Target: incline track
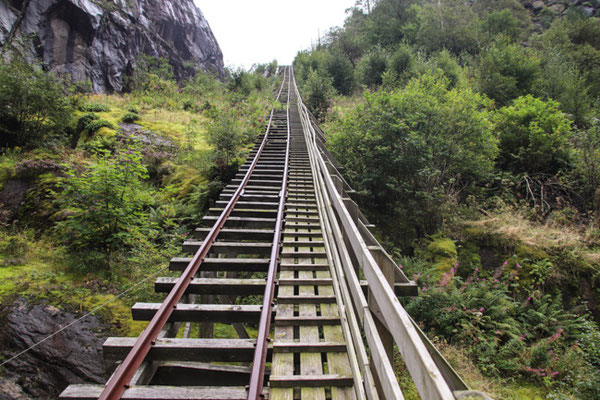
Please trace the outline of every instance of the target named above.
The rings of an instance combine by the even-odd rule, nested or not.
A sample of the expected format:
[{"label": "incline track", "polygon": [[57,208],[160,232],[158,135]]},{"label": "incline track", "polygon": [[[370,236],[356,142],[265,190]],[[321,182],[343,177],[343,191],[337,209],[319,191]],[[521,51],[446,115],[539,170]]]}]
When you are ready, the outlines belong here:
[{"label": "incline track", "polygon": [[398,349],[422,399],[455,399],[465,394],[468,388],[432,345],[404,310],[396,296],[417,295],[415,283],[408,280],[371,234],[368,222],[348,195],[352,193],[323,144],[323,134],[301,100],[291,67],[281,69],[282,84],[277,97],[282,107],[272,110],[265,134],[259,137],[246,162],[195,231],[194,238],[183,243],[183,251],[194,257],[171,259],[170,270],[182,272],[178,278],[162,277],[155,281],[155,291],[168,293],[163,303],[136,303],[132,309],[133,319],[151,321],[139,338],[108,338],[102,347],[108,368],[118,366],[106,385],[71,385],[60,396],[64,399],[114,399],[163,400],[175,399],[254,400],[265,398],[277,400],[314,399],[402,399],[403,395],[394,373],[394,348]]}]

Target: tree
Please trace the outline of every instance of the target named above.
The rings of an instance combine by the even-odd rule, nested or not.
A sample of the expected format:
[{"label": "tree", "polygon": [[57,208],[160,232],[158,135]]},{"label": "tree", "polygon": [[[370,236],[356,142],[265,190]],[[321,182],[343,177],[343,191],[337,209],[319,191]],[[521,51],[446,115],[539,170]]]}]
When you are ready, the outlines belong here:
[{"label": "tree", "polygon": [[115,252],[132,248],[136,242],[143,239],[145,231],[148,227],[147,215],[144,209],[151,200],[143,182],[147,177],[147,172],[142,163],[142,156],[139,150],[134,147],[127,150],[122,150],[113,155],[106,152],[80,174],[73,168],[69,168],[59,186],[62,190],[57,196],[57,201],[66,211],[67,218],[57,223],[56,230],[58,236],[75,255],[80,257],[83,271],[90,272],[97,268],[106,269],[110,266],[111,257]]},{"label": "tree", "polygon": [[478,52],[478,41],[479,19],[466,2],[462,0],[441,0],[436,3],[430,3],[423,7],[421,14],[421,23],[416,42],[428,52],[434,52],[446,49],[456,55],[458,55],[463,52],[474,54]]},{"label": "tree", "polygon": [[216,163],[218,167],[225,169],[232,165],[233,162],[238,155],[243,142],[243,137],[240,126],[237,120],[237,116],[234,110],[223,109],[221,110],[215,110],[207,127],[207,141],[213,148]]},{"label": "tree", "polygon": [[488,41],[491,41],[499,35],[503,35],[513,42],[519,40],[522,35],[522,31],[519,20],[515,18],[509,9],[504,9],[501,11],[495,11],[485,15],[481,23],[481,28],[483,32],[487,37]]},{"label": "tree", "polygon": [[518,44],[511,43],[505,39],[501,38],[482,52],[477,63],[477,81],[480,91],[496,101],[498,105],[505,105],[515,98],[532,92],[540,73],[540,61]]},{"label": "tree", "polygon": [[322,121],[331,103],[331,101],[335,93],[331,78],[324,76],[320,76],[316,70],[311,70],[302,88],[302,91],[306,105],[315,116],[318,119]]},{"label": "tree", "polygon": [[34,147],[41,143],[46,142],[53,136],[61,138],[66,136],[66,129],[72,117],[73,109],[70,103],[66,83],[53,75],[36,66],[30,65],[16,55],[11,61],[0,61],[0,146],[15,146]]},{"label": "tree", "polygon": [[495,123],[495,131],[499,139],[499,152],[497,163],[501,169],[519,174],[554,174],[563,168],[569,165],[569,147],[568,140],[571,134],[571,121],[560,111],[558,102],[550,100],[546,101],[527,95],[514,100],[512,105],[504,107],[498,111]]},{"label": "tree", "polygon": [[402,91],[380,91],[365,94],[365,102],[335,122],[329,144],[334,154],[342,164],[354,187],[361,196],[361,201],[390,235],[398,233],[406,246],[415,238],[427,233],[432,233],[439,225],[443,215],[442,206],[448,198],[475,192],[478,183],[485,181],[493,169],[493,160],[497,152],[496,140],[493,135],[488,111],[489,101],[468,89],[449,89],[449,82],[440,73],[424,75],[411,81]]},{"label": "tree", "polygon": [[382,84],[382,75],[388,67],[388,61],[387,56],[384,51],[380,49],[376,49],[363,57],[359,63],[356,70],[357,76],[357,80],[362,84],[369,87],[374,87]]}]

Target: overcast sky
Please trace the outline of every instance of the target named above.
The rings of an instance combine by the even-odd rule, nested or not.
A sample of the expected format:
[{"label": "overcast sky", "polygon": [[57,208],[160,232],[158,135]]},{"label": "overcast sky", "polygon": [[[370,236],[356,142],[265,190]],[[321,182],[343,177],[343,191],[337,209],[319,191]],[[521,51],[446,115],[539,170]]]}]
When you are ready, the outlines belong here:
[{"label": "overcast sky", "polygon": [[281,66],[290,64],[299,50],[310,48],[311,43],[317,43],[319,32],[322,36],[330,27],[343,25],[346,16],[345,10],[355,4],[355,0],[194,0],[201,10],[210,25],[223,52],[225,64],[234,67],[241,66],[248,68],[254,63],[266,63],[276,58]]}]

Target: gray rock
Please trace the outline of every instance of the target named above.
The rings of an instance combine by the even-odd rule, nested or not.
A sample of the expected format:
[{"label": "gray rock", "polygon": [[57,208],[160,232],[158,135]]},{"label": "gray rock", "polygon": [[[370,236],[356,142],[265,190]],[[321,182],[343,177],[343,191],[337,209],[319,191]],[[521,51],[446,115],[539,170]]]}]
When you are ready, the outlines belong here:
[{"label": "gray rock", "polygon": [[[106,336],[106,327],[94,316],[90,316],[6,365],[0,377],[0,399],[24,398],[47,399],[57,398],[58,394],[70,383],[104,382],[106,378],[102,354],[102,344]],[[4,311],[6,316],[1,324],[0,341],[1,352],[5,359],[34,344],[73,321],[78,316],[67,312],[60,311],[54,307],[42,304],[29,304],[25,299],[21,298]]]},{"label": "gray rock", "polygon": [[[29,51],[32,56],[39,56],[50,69],[58,73],[69,74],[74,81],[91,80],[94,92],[121,92],[124,87],[123,78],[131,73],[137,57],[141,53],[156,57],[166,57],[173,67],[176,77],[182,79],[192,74],[195,67],[223,75],[223,57],[219,46],[204,16],[191,0],[166,1],[160,0],[110,0],[102,2],[89,0],[0,0],[0,38],[4,41],[17,22],[16,35],[24,35],[33,38]],[[22,21],[17,17],[23,13]]]},{"label": "gray rock", "polygon": [[538,11],[542,10],[545,6],[545,4],[543,1],[539,0],[538,1],[534,1],[532,4],[532,7],[534,11]]}]

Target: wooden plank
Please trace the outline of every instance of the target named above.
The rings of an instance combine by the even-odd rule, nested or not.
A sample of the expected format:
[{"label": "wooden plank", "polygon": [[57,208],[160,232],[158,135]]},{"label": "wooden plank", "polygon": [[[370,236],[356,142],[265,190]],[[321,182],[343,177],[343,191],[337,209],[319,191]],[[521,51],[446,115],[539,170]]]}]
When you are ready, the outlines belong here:
[{"label": "wooden plank", "polygon": [[[153,360],[194,361],[207,362],[213,361],[224,362],[247,362],[252,361],[255,341],[254,339],[182,339],[173,338],[169,339],[157,339],[150,351],[149,358]],[[103,345],[103,351],[105,359],[113,361],[122,359],[126,356],[133,346],[137,338],[125,338],[117,337],[115,338],[108,338]]]},{"label": "wooden plank", "polygon": [[[247,400],[247,394],[245,388],[233,387],[184,387],[162,386],[149,386],[134,386],[125,390],[121,398],[125,400],[227,400]],[[70,385],[60,396],[61,399],[78,400],[85,400],[98,399],[105,386],[103,385]]]},{"label": "wooden plank", "polygon": [[[264,294],[265,284],[265,279],[244,279],[222,278],[194,278],[187,287],[186,293],[195,294],[211,294],[234,295],[259,295]],[[155,290],[158,292],[169,292],[173,287],[179,278],[160,277],[155,282]]]},{"label": "wooden plank", "polygon": [[301,342],[285,343],[280,343],[278,342],[273,344],[273,353],[294,353],[311,352],[315,353],[328,352],[346,352],[346,342],[338,342],[320,341],[322,342],[308,343]]},{"label": "wooden plank", "polygon": [[[336,375],[353,377],[352,371],[346,351],[342,352],[338,351],[327,351],[327,356],[328,373]],[[344,399],[355,399],[355,393],[352,387],[354,383],[353,381],[347,385],[349,386],[344,388],[340,388],[341,385],[332,385],[332,398],[341,400]],[[345,338],[342,331],[341,326],[332,326],[323,326],[324,336],[325,341],[345,342]],[[323,303],[321,306],[321,314],[324,316],[339,316],[338,304],[327,304]],[[319,293],[326,295],[334,295],[334,291],[332,286],[319,287]],[[330,277],[330,273],[325,271],[317,272],[317,277],[324,278]]]},{"label": "wooden plank", "polygon": [[[269,259],[239,258],[206,258],[200,266],[200,271],[237,271],[260,272],[267,272],[269,264]],[[178,257],[171,259],[169,270],[176,271],[183,271],[189,264],[192,260],[192,258],[187,258]]]},{"label": "wooden plank", "polygon": [[[286,376],[294,374],[294,357],[293,353],[274,353],[272,360],[272,373],[271,378],[274,376]],[[274,345],[279,344],[294,343],[293,326],[276,326],[274,332]],[[271,394],[272,400],[293,400],[293,389],[281,388],[273,388]],[[277,308],[276,317],[284,318],[293,316],[294,310],[294,306],[290,304],[279,304]],[[278,295],[293,296],[293,286],[279,288]],[[289,278],[293,277],[293,271],[280,271],[279,278]]]},{"label": "wooden plank", "polygon": [[[239,305],[205,304],[182,304],[178,304],[173,312],[169,321],[194,322],[249,323],[257,323],[260,317],[261,309],[261,305]],[[132,308],[132,315],[134,320],[142,320],[147,321],[151,320],[161,306],[161,303],[136,303]]]},{"label": "wooden plank", "polygon": [[[300,353],[300,375],[323,375],[323,370],[321,354],[309,353]],[[300,336],[299,341],[305,343],[317,343],[320,341],[319,332],[319,328],[315,326],[310,326],[305,323],[300,325],[299,332]],[[301,387],[301,398],[306,399],[325,400],[325,391],[323,387]],[[299,307],[299,316],[306,319],[317,318],[317,314],[316,305],[302,304]],[[299,294],[304,295],[315,295],[315,286],[299,286]],[[299,271],[297,276],[301,279],[308,279],[312,277],[313,273],[309,271]],[[311,259],[300,259],[299,261],[305,263],[311,263]]]},{"label": "wooden plank", "polygon": [[[273,388],[312,388],[311,392],[319,391],[327,387],[332,387],[332,393],[337,393],[351,391],[354,383],[353,377],[334,374],[324,374],[320,375],[301,375],[281,376],[271,377],[270,382],[270,386]],[[334,395],[332,398],[337,399],[347,398]],[[305,390],[303,389],[303,398],[305,398]]]}]

